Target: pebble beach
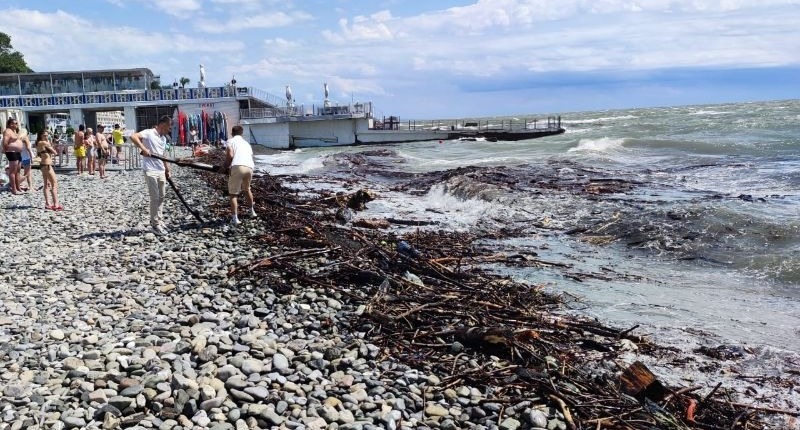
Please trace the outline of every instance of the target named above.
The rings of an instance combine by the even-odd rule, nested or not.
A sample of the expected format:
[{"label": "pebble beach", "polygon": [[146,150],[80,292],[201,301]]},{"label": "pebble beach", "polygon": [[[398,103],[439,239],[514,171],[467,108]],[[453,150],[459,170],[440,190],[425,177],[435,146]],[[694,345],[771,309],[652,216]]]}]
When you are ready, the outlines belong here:
[{"label": "pebble beach", "polygon": [[[230,272],[255,259],[282,252],[266,243],[255,247],[252,239],[269,226],[269,219],[243,219],[243,224],[233,228],[221,217],[198,227],[168,188],[165,212],[169,235],[155,236],[147,226],[147,194],[140,170],[111,169],[106,181],[61,170],[58,174],[61,211],[45,210],[41,190],[18,196],[0,192],[3,232],[0,247],[0,429],[254,429],[501,428],[566,429],[567,424],[560,410],[524,401],[514,404],[493,403],[479,388],[467,386],[442,387],[439,377],[394,361],[355,329],[346,329],[346,319],[363,310],[348,304],[338,293],[306,287],[290,289],[291,293],[251,279],[228,277]],[[208,208],[227,201],[190,171],[174,168],[174,179],[189,202],[209,218]],[[41,184],[41,175],[34,169],[34,189]]]}]

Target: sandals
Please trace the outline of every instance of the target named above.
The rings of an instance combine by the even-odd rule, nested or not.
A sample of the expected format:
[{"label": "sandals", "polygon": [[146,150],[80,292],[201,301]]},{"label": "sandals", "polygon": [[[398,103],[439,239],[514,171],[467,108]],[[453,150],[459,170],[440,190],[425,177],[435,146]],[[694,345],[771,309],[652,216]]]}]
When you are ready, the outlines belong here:
[{"label": "sandals", "polygon": [[59,204],[60,205],[54,205],[49,207],[50,210],[56,211],[60,211],[64,210],[64,208],[63,206]]}]

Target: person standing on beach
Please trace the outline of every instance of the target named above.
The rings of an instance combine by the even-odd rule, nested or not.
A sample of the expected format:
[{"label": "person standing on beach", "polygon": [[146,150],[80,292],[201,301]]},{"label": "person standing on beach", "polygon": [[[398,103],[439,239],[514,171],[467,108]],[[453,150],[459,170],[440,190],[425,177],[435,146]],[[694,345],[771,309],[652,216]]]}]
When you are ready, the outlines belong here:
[{"label": "person standing on beach", "polygon": [[22,192],[19,186],[18,177],[21,161],[21,153],[23,149],[23,143],[18,134],[19,127],[16,119],[9,117],[6,123],[6,129],[3,133],[2,142],[2,148],[8,162],[8,169],[7,174],[9,178],[10,190],[12,194],[21,194]]},{"label": "person standing on beach", "polygon": [[166,141],[166,136],[171,130],[171,118],[165,115],[160,117],[155,127],[132,134],[130,139],[144,157],[142,165],[150,201],[149,211],[150,215],[150,225],[154,233],[159,236],[167,233],[163,220],[163,205],[167,180],[170,176],[170,170],[168,165],[160,160],[151,157],[151,154],[161,156],[165,155]]},{"label": "person standing on beach", "polygon": [[[23,149],[21,153],[21,169],[18,180],[18,187],[25,192],[32,189],[31,165],[32,163],[33,153],[29,136],[27,129],[23,127],[21,127],[18,134],[19,138],[23,143]],[[26,182],[26,186],[22,185]]]},{"label": "person standing on beach", "polygon": [[197,128],[195,126],[191,126],[190,129],[190,142],[193,152],[194,152],[197,146],[200,142],[199,141]]},{"label": "person standing on beach", "polygon": [[87,128],[85,134],[84,141],[84,145],[86,148],[87,164],[88,172],[90,176],[94,176],[96,167],[97,151],[96,153],[97,142],[96,137],[92,128]]},{"label": "person standing on beach", "polygon": [[110,146],[104,133],[104,125],[98,123],[97,128],[96,145],[97,161],[97,167],[101,179],[106,179],[106,164],[110,151]]},{"label": "person standing on beach", "polygon": [[[53,167],[53,157],[58,152],[53,148],[48,139],[48,132],[44,129],[38,133],[36,142],[37,154],[40,158],[40,165],[43,181],[43,189],[45,204],[45,208],[50,210],[59,211],[65,209],[58,203],[58,188],[56,176]],[[48,194],[52,197],[52,204],[49,205]]]},{"label": "person standing on beach", "polygon": [[242,137],[243,131],[243,126],[237,125],[232,128],[232,138],[227,141],[226,156],[226,160],[223,168],[227,171],[229,171],[228,188],[232,215],[231,224],[236,225],[241,224],[238,215],[238,195],[243,188],[250,206],[250,216],[255,218],[254,202],[253,195],[250,187],[254,166],[253,153],[251,145]]},{"label": "person standing on beach", "polygon": [[76,158],[76,167],[78,171],[78,176],[81,176],[85,172],[85,168],[84,159],[86,158],[85,135],[84,131],[86,127],[82,124],[80,124],[77,131],[74,135],[74,154]]},{"label": "person standing on beach", "polygon": [[112,133],[112,138],[114,146],[116,151],[114,157],[115,160],[118,164],[120,160],[120,156],[124,143],[124,136],[119,124],[115,124]]}]

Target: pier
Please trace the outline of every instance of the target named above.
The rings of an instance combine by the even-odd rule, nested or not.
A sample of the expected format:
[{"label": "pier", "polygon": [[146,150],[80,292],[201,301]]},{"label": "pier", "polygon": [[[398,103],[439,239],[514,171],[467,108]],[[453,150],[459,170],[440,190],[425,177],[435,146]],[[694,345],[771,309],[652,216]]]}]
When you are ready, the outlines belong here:
[{"label": "pier", "polygon": [[420,132],[434,131],[447,133],[447,139],[458,139],[481,138],[491,141],[512,141],[536,138],[564,133],[565,129],[561,125],[561,116],[549,116],[544,120],[525,118],[454,119],[440,120],[409,120],[405,122],[400,121],[398,117],[389,117],[375,123],[374,129]]},{"label": "pier", "polygon": [[[338,104],[329,100],[326,86],[323,106],[296,105],[288,86],[285,100],[255,88],[235,85],[235,81],[223,86],[189,88],[179,87],[177,82],[170,85],[162,85],[159,77],[147,68],[127,69],[0,74],[0,117],[16,117],[31,132],[51,126],[54,118],[64,117],[67,130],[83,124],[93,128],[107,112],[116,114],[127,134],[153,126],[163,114],[178,119],[180,115],[218,118],[213,122],[197,122],[201,136],[213,143],[224,140],[233,125],[242,124],[246,138],[252,143],[278,149],[305,147],[395,143],[436,140],[467,140],[510,141],[536,138],[563,133],[560,117],[548,117],[544,119],[493,118],[485,119],[414,120],[402,122],[395,115],[378,120],[373,116],[373,102],[357,102]],[[172,141],[178,144],[187,144],[185,133],[176,125],[173,129]]]}]

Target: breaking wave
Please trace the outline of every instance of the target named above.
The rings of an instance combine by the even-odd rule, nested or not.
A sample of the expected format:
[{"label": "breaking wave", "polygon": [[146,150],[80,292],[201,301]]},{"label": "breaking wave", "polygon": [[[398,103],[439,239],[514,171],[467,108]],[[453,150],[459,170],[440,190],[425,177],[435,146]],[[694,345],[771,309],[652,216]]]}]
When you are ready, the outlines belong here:
[{"label": "breaking wave", "polygon": [[270,155],[259,155],[254,157],[258,168],[272,175],[283,175],[304,174],[324,167],[324,157],[318,156],[314,156],[305,159],[301,159],[294,153],[286,152],[288,153],[282,153]]},{"label": "breaking wave", "polygon": [[581,139],[576,147],[568,149],[568,152],[608,152],[623,149],[623,144],[625,143],[625,139],[621,138],[612,138],[605,137],[597,139]]}]

